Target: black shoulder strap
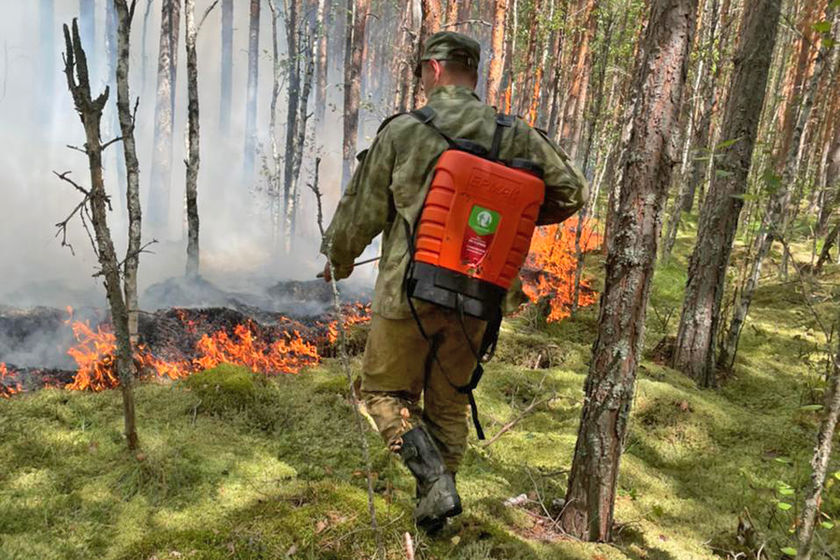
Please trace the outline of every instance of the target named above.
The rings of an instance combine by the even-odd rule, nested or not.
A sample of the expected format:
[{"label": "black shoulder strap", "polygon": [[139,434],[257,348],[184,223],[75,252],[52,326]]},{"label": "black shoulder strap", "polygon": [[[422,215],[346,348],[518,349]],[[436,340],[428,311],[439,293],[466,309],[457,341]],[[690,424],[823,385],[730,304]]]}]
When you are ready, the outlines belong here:
[{"label": "black shoulder strap", "polygon": [[429,106],[425,106],[414,110],[408,113],[413,117],[439,134],[447,143],[451,149],[457,148],[457,145],[455,141],[441,130],[432,122],[436,115],[435,111]]},{"label": "black shoulder strap", "polygon": [[376,134],[378,134],[393,120],[403,115],[408,114],[405,112],[400,112],[390,116],[387,118],[382,122],[377,130]]},{"label": "black shoulder strap", "polygon": [[501,147],[502,136],[505,128],[509,128],[513,126],[515,119],[512,115],[503,114],[499,112],[496,116],[496,126],[492,142],[489,158],[498,161]]}]

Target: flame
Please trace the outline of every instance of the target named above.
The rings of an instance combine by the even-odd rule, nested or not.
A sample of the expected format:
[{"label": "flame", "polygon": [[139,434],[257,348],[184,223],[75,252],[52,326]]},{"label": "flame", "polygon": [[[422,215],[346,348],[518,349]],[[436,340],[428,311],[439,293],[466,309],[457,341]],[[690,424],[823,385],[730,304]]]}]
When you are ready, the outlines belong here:
[{"label": "flame", "polygon": [[14,395],[22,392],[22,385],[16,381],[13,385],[7,385],[1,382],[11,375],[5,363],[0,362],[0,398],[9,398]]},{"label": "flame", "polygon": [[87,322],[76,321],[71,325],[77,344],[69,349],[67,353],[72,357],[78,366],[75,378],[66,388],[73,390],[86,390],[99,391],[115,387],[119,384],[116,372],[115,361],[116,337],[111,331],[98,325],[95,332]]},{"label": "flame", "polygon": [[[344,321],[343,325],[345,330],[354,325],[369,322],[371,309],[369,304],[365,304],[358,302],[357,303],[345,306],[342,312]],[[336,343],[339,335],[338,320],[335,320],[327,325],[327,339],[331,345]]]},{"label": "flame", "polygon": [[[579,218],[575,216],[560,224],[537,228],[531,242],[530,252],[523,268],[533,273],[524,277],[523,290],[532,301],[537,301],[545,297],[550,298],[550,312],[547,318],[548,322],[556,322],[570,316],[574,294],[574,279],[577,265],[575,243],[575,237]],[[602,242],[602,236],[596,232],[591,221],[585,221],[583,226],[580,244],[582,253],[596,250]],[[596,303],[596,294],[587,279],[581,277],[578,299],[579,308]]]},{"label": "flame", "polygon": [[298,373],[303,367],[318,363],[320,358],[315,345],[302,339],[298,331],[286,335],[286,339],[280,339],[269,344],[255,339],[252,329],[244,325],[237,325],[234,330],[234,337],[230,338],[224,331],[202,336],[197,345],[199,356],[191,362],[198,370],[211,368],[222,363],[230,363],[249,367],[253,372],[275,373]]},{"label": "flame", "polygon": [[[135,349],[134,362],[140,371],[150,373],[159,378],[179,379],[223,363],[246,366],[253,371],[270,374],[287,373],[297,373],[305,367],[317,364],[320,360],[316,344],[304,340],[299,332],[287,333],[284,338],[268,343],[258,338],[252,325],[239,324],[234,328],[232,337],[225,330],[203,335],[195,345],[195,358],[169,361],[154,356],[147,347],[140,345]],[[67,385],[67,389],[99,391],[119,386],[115,365],[116,338],[108,327],[98,327],[94,331],[87,322],[76,321],[72,325],[77,344],[67,351],[79,367],[73,381]],[[186,315],[182,312],[178,316],[188,331],[194,333],[196,329],[195,321],[186,321]]]}]

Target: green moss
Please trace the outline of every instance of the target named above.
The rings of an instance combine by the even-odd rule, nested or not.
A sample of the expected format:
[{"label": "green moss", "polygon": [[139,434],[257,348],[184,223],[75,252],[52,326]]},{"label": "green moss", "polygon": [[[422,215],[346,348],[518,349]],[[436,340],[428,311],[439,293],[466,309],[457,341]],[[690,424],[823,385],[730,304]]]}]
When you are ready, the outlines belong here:
[{"label": "green moss", "polygon": [[[801,406],[820,401],[823,389],[820,346],[824,341],[796,283],[769,283],[758,294],[741,342],[736,370],[717,391],[699,390],[686,376],[645,359],[640,366],[632,418],[621,466],[615,518],[620,525],[615,544],[599,545],[565,540],[535,522],[543,507],[535,500],[524,509],[504,507],[504,499],[524,493],[547,504],[564,495],[574,448],[592,342],[597,334],[597,308],[582,309],[573,319],[536,328],[525,316],[506,321],[497,359],[490,363],[477,395],[482,421],[490,437],[534,403],[550,397],[488,448],[472,438],[458,479],[466,513],[436,540],[417,533],[411,523],[413,480],[366,423],[364,432],[372,452],[377,512],[390,559],[404,558],[401,547],[404,532],[413,533],[420,559],[713,559],[720,550],[740,551],[737,536],[738,517],[747,509],[771,557],[791,542],[790,528],[795,511],[781,511],[776,504],[784,499],[797,505],[808,479],[808,467],[818,416]],[[136,388],[142,456],[128,454],[122,437],[121,400],[117,391],[94,394],[47,390],[0,403],[0,558],[134,560],[298,558],[341,559],[371,558],[375,547],[367,516],[367,495],[356,423],[347,395],[347,381],[336,360],[326,360],[320,367],[295,375],[268,378],[237,367],[222,366],[169,386],[146,384]],[[680,305],[685,256],[693,240],[688,229],[679,233],[673,262],[657,270],[649,313],[647,347],[676,329],[676,316],[665,326],[652,311]],[[817,311],[829,318],[836,309],[839,267],[828,267],[826,281],[811,286]],[[840,516],[840,481],[831,479],[820,510],[833,518]],[[840,541],[839,530],[819,528],[821,540],[833,551]],[[360,357],[352,359],[353,374],[360,372]],[[829,470],[840,469],[835,457]]]}]

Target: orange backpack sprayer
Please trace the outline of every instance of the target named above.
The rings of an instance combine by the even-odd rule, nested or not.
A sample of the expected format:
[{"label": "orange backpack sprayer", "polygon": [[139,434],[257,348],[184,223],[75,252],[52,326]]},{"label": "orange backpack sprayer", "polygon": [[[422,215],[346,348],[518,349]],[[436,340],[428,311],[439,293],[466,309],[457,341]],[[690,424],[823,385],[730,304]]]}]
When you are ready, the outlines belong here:
[{"label": "orange backpack sprayer", "polygon": [[409,305],[423,336],[428,339],[412,302],[412,298],[433,303],[458,312],[459,316],[468,315],[489,321],[480,348],[472,350],[478,362],[468,385],[456,389],[468,395],[478,438],[484,439],[472,393],[483,374],[482,359],[495,345],[501,320],[502,301],[525,260],[545,193],[542,168],[529,160],[517,159],[507,162],[499,159],[502,134],[514,124],[514,117],[501,114],[496,116],[496,128],[490,150],[468,140],[452,139],[432,124],[435,114],[431,108],[425,107],[410,114],[433,129],[449,144],[436,163],[428,192],[413,234],[407,230],[412,252],[412,261],[405,274]]},{"label": "orange backpack sprayer", "polygon": [[482,319],[491,320],[497,315],[503,299],[526,258],[545,191],[541,168],[527,160],[515,159],[507,163],[499,159],[499,151],[503,132],[514,124],[513,117],[498,114],[493,142],[490,151],[472,142],[458,139],[452,140],[431,124],[434,114],[428,107],[411,113],[446,139],[450,146],[438,159],[413,238],[413,263],[408,272],[408,292],[410,297],[426,301]]}]

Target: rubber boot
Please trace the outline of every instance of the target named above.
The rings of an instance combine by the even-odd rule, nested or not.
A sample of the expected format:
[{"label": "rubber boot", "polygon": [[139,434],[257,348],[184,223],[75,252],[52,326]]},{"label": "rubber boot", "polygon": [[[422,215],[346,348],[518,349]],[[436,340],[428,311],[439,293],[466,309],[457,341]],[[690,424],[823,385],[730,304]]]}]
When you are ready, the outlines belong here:
[{"label": "rubber boot", "polygon": [[455,516],[462,512],[461,501],[456,489],[453,473],[447,471],[440,453],[425,428],[421,426],[413,429],[402,435],[403,442],[400,452],[402,459],[417,481],[417,490],[418,502],[414,512],[415,523],[428,532],[433,533],[443,527],[447,518]]}]

